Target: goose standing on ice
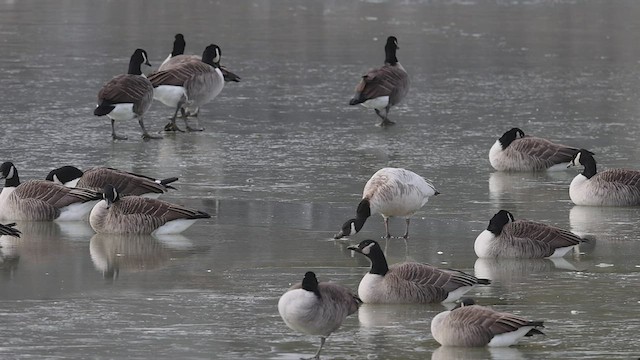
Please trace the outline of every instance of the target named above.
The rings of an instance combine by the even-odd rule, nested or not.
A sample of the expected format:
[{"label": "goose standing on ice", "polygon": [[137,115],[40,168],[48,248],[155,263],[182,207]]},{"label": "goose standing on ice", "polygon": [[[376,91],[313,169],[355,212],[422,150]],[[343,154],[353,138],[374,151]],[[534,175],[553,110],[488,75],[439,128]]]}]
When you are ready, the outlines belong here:
[{"label": "goose standing on ice", "polygon": [[518,128],[513,128],[503,134],[494,144],[491,148],[489,154],[489,159],[493,168],[499,171],[534,171],[561,170],[566,168],[566,166],[579,149],[559,144],[554,143],[546,139],[530,136],[526,136],[522,130]]},{"label": "goose standing on ice", "polygon": [[582,173],[577,175],[572,181],[569,188],[569,194],[573,203],[577,205],[600,206],[635,206],[640,205],[640,171],[629,169],[608,169],[601,172],[597,172],[596,167],[596,162],[593,157],[593,153],[585,149],[581,149],[570,162],[569,167],[574,166],[583,165],[584,169]]},{"label": "goose standing on ice", "polygon": [[459,305],[452,310],[439,313],[431,320],[431,333],[435,340],[443,346],[478,347],[488,346],[493,347],[504,347],[516,344],[520,339],[538,334],[545,335],[537,328],[543,328],[543,321],[531,321],[513,314],[500,312],[484,306],[476,305],[474,299],[466,298],[461,300]]},{"label": "goose standing on ice", "polygon": [[44,180],[32,180],[21,183],[19,177],[18,172],[13,163],[5,162],[0,167],[0,179],[5,179],[5,185],[0,194],[0,220],[47,221],[74,221],[83,220],[97,202],[102,198],[102,194],[88,189],[70,188]]},{"label": "goose standing on ice", "polygon": [[496,257],[533,259],[562,257],[582,242],[582,238],[567,230],[541,223],[527,220],[514,220],[513,214],[505,210],[501,210],[492,217],[487,228],[477,236],[474,245],[475,254],[480,258],[496,258]]},{"label": "goose standing on ice", "polygon": [[280,297],[278,304],[278,311],[287,326],[291,329],[311,335],[320,336],[321,342],[316,354],[310,359],[318,359],[327,337],[339,328],[347,316],[356,312],[362,302],[350,289],[338,284],[323,282],[319,283],[314,272],[307,272],[302,282],[294,285]]},{"label": "goose standing on ice", "polygon": [[158,71],[149,75],[149,79],[153,85],[154,89],[153,98],[168,106],[176,108],[170,123],[165,126],[165,131],[182,131],[175,123],[179,111],[181,113],[188,131],[202,131],[202,128],[193,128],[189,126],[185,110],[187,106],[199,107],[211,101],[220,94],[224,86],[224,78],[217,64],[219,60],[221,51],[217,45],[211,44],[204,50],[201,61],[191,61],[180,64],[166,70]]},{"label": "goose standing on ice", "polygon": [[143,134],[143,139],[158,139],[162,137],[158,136],[153,136],[148,133],[144,125],[143,116],[150,107],[152,103],[154,91],[151,83],[143,74],[141,70],[141,64],[150,65],[146,51],[141,49],[136,49],[130,60],[128,73],[117,76],[113,78],[102,87],[98,95],[98,105],[94,111],[94,115],[99,116],[105,115],[111,119],[112,131],[112,138],[119,140],[126,140],[127,136],[120,136],[115,133],[115,120],[123,121],[137,119],[142,130]]},{"label": "goose standing on ice", "polygon": [[[373,69],[363,76],[356,88],[356,93],[349,103],[351,105],[361,104],[368,108],[373,108],[378,116],[382,119],[380,126],[386,126],[395,124],[395,122],[389,120],[388,115],[390,108],[401,102],[408,92],[410,84],[409,76],[396,57],[396,52],[399,48],[397,38],[393,36],[389,36],[385,46],[385,62],[383,66],[379,68]],[[382,115],[380,110],[384,110],[386,114]]]},{"label": "goose standing on ice", "polygon": [[408,238],[410,219],[412,215],[426,204],[431,196],[440,194],[433,185],[422,177],[411,171],[399,168],[384,168],[379,170],[369,179],[364,188],[362,199],[358,206],[355,219],[350,219],[344,223],[341,230],[333,237],[337,239],[355,234],[361,230],[368,217],[377,213],[381,214],[384,219],[386,238],[391,238],[388,225],[389,217],[397,216],[406,218],[406,230],[403,237]]},{"label": "goose standing on ice", "polygon": [[90,189],[96,191],[102,191],[106,185],[110,184],[120,190],[120,195],[135,195],[156,198],[170,189],[175,189],[171,184],[179,179],[174,177],[163,179],[157,179],[146,176],[107,167],[95,167],[82,171],[76,167],[67,165],[53,170],[47,175],[46,180],[52,181],[70,187],[76,187]]},{"label": "goose standing on ice", "polygon": [[358,288],[358,295],[364,303],[392,303],[396,304],[453,302],[477,285],[490,285],[490,280],[477,278],[461,271],[450,269],[442,269],[426,264],[411,262],[406,262],[388,266],[384,253],[377,242],[373,240],[364,240],[356,246],[349,246],[348,249],[364,255],[371,261],[370,271],[363,277]]}]

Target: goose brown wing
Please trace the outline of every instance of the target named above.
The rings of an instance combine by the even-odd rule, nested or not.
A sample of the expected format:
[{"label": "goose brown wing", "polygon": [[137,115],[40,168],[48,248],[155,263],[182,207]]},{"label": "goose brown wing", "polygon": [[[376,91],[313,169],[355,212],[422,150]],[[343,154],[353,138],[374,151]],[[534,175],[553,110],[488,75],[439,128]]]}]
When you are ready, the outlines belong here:
[{"label": "goose brown wing", "polygon": [[146,176],[135,174],[113,168],[101,167],[86,170],[76,186],[95,190],[103,189],[105,185],[113,185],[123,195],[140,195],[153,192],[161,194],[165,192],[166,187],[158,183],[153,179]]},{"label": "goose brown wing", "polygon": [[528,136],[520,139],[516,139],[509,147],[513,147],[513,150],[520,152],[544,163],[548,167],[556,164],[570,162],[573,157],[580,149],[554,143],[546,139]]},{"label": "goose brown wing", "polygon": [[578,245],[583,239],[569,231],[559,228],[541,223],[525,220],[518,220],[508,224],[503,229],[504,234],[509,234],[519,242],[513,245],[517,246],[528,247],[535,250],[545,252],[545,257],[551,255],[556,248]]},{"label": "goose brown wing", "polygon": [[603,181],[611,183],[617,183],[623,185],[640,189],[640,171],[628,169],[609,169],[598,173],[593,177],[599,181]]},{"label": "goose brown wing", "polygon": [[358,296],[353,293],[349,288],[338,284],[325,282],[321,282],[319,285],[319,290],[324,302],[325,301],[329,300],[330,303],[334,303],[337,311],[339,310],[343,318],[356,312],[362,303]]},{"label": "goose brown wing", "polygon": [[179,55],[172,57],[165,63],[161,65],[158,69],[158,71],[168,70],[189,62],[194,61],[201,61],[201,56],[195,55]]},{"label": "goose brown wing", "polygon": [[423,264],[412,262],[396,264],[389,267],[390,271],[385,276],[385,281],[390,282],[389,286],[400,290],[404,292],[401,296],[410,299],[420,299],[420,302],[439,302],[445,300],[450,292],[463,286],[470,286],[477,283],[477,279],[467,274],[453,270],[446,270],[437,268],[427,264]]},{"label": "goose brown wing", "polygon": [[115,77],[102,87],[98,95],[99,103],[106,100],[113,104],[124,103],[135,103],[144,99],[151,100],[153,96],[153,87],[148,79],[143,76],[127,74],[123,74]]},{"label": "goose brown wing", "polygon": [[208,218],[211,216],[204,212],[198,210],[190,209],[164,201],[156,199],[145,198],[137,196],[124,196],[116,203],[119,203],[118,207],[121,213],[125,215],[138,214],[146,215],[156,218],[161,218],[166,222],[179,219],[187,219]]},{"label": "goose brown wing", "polygon": [[360,98],[364,100],[372,99],[383,96],[391,96],[394,92],[399,84],[407,79],[407,73],[397,66],[385,65],[379,68],[373,69],[363,76],[356,88],[356,93],[361,93]]},{"label": "goose brown wing", "polygon": [[148,79],[152,83],[153,87],[157,87],[163,85],[183,86],[185,82],[192,78],[194,76],[204,72],[212,72],[213,67],[201,61],[189,61],[167,70],[155,72],[149,75]]},{"label": "goose brown wing", "polygon": [[22,199],[30,199],[44,202],[58,209],[72,204],[94,200],[102,199],[102,194],[88,189],[76,188],[69,188],[59,184],[44,180],[30,180],[19,185],[15,190],[13,194]]},{"label": "goose brown wing", "polygon": [[525,326],[530,326],[543,327],[542,321],[530,321],[524,318],[511,314],[498,312],[492,309],[476,305],[470,306],[466,306],[452,310],[449,315],[451,321],[461,324],[467,328],[466,330],[472,331],[479,336],[484,337],[487,343],[496,335],[515,331]]}]

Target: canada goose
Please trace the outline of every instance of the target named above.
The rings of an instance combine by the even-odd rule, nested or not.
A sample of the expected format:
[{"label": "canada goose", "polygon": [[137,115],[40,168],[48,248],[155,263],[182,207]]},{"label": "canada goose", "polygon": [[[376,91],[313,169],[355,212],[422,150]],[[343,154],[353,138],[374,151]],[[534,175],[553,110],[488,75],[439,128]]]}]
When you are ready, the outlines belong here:
[{"label": "canada goose", "polygon": [[21,184],[18,173],[13,163],[5,162],[0,167],[0,179],[5,179],[5,185],[0,194],[0,219],[7,220],[50,221],[54,220],[65,221],[81,220],[90,212],[92,207],[103,196],[99,193],[88,189],[70,188],[44,180],[30,180]]},{"label": "canada goose", "polygon": [[557,170],[565,169],[570,160],[579,150],[576,148],[554,143],[546,139],[526,135],[520,128],[513,128],[506,132],[494,143],[489,152],[489,159],[493,168],[499,171],[534,171]]},{"label": "canada goose", "polygon": [[69,187],[77,187],[89,189],[96,191],[102,191],[105,185],[110,184],[119,189],[122,196],[127,195],[135,195],[155,198],[164,193],[169,189],[175,189],[170,183],[177,181],[178,177],[173,177],[159,180],[153,178],[108,167],[96,167],[87,169],[83,172],[74,166],[63,166],[53,170],[47,175],[46,180],[53,181]]},{"label": "canada goose", "polygon": [[98,233],[127,234],[177,234],[185,230],[198,219],[212,217],[203,211],[190,209],[161,200],[130,195],[121,197],[117,189],[110,185],[105,185],[103,193],[105,199],[97,203],[91,211],[89,221],[92,228]]},{"label": "canada goose", "polygon": [[584,169],[582,173],[577,175],[572,181],[569,188],[569,194],[572,201],[577,205],[600,206],[633,206],[640,205],[640,171],[629,169],[608,169],[598,173],[596,170],[596,162],[593,157],[593,153],[582,148],[574,157],[571,161],[568,167],[574,166],[583,165]]},{"label": "canada goose", "polygon": [[[354,96],[348,104],[353,105],[361,104],[368,108],[373,108],[378,116],[382,119],[380,126],[392,125],[396,123],[389,120],[388,115],[390,108],[396,105],[405,97],[408,92],[410,84],[409,77],[407,73],[396,57],[396,52],[399,48],[397,38],[393,36],[388,36],[385,48],[385,62],[382,67],[373,69],[363,76],[360,82],[356,87]],[[383,108],[385,111],[384,117],[380,112]]]},{"label": "canada goose", "polygon": [[481,258],[503,257],[514,258],[533,258],[562,257],[582,242],[582,238],[567,230],[541,223],[527,220],[515,220],[512,214],[505,210],[501,210],[492,217],[486,230],[482,231],[477,237],[474,244],[474,249],[477,256]]},{"label": "canada goose", "polygon": [[[182,34],[176,34],[172,51],[169,55],[163,62],[158,69],[158,71],[166,70],[186,62],[195,61],[201,61],[201,57],[197,55],[184,55],[184,51],[186,43]],[[220,56],[217,60],[217,64],[224,77],[225,82],[240,82],[241,78],[227,69],[226,67],[220,64],[221,54],[220,51]]]},{"label": "canada goose", "polygon": [[21,231],[15,228],[16,223],[11,223],[9,224],[0,224],[0,235],[4,235],[14,237],[20,237]]},{"label": "canada goose", "polygon": [[158,136],[153,136],[148,133],[144,125],[143,117],[146,111],[150,108],[153,98],[153,87],[150,81],[142,74],[141,65],[144,64],[150,66],[146,51],[141,49],[136,49],[130,60],[128,73],[116,76],[104,85],[99,92],[98,97],[98,105],[94,111],[94,115],[99,116],[105,115],[111,119],[112,131],[112,139],[127,140],[127,136],[120,136],[115,133],[115,120],[131,120],[137,118],[140,126],[143,132],[142,139],[158,139],[162,137]]},{"label": "canada goose", "polygon": [[364,240],[356,246],[351,246],[347,248],[364,255],[371,261],[371,269],[362,279],[358,288],[358,294],[364,303],[427,303],[450,302],[457,300],[476,285],[480,284],[485,285],[490,284],[490,280],[477,278],[461,271],[450,269],[442,269],[426,264],[411,262],[396,264],[389,267],[383,252],[378,243],[373,240]]},{"label": "canada goose", "polygon": [[500,312],[484,306],[476,305],[473,299],[466,298],[461,300],[460,304],[452,310],[439,313],[431,321],[431,334],[437,342],[444,346],[479,347],[485,346],[496,347],[502,347],[514,345],[523,337],[539,334],[544,335],[538,328],[543,328],[543,321],[531,321],[513,314]]},{"label": "canada goose", "polygon": [[224,78],[217,64],[220,57],[220,47],[212,44],[205,49],[201,61],[192,61],[181,64],[166,70],[154,72],[148,76],[154,88],[154,99],[158,100],[168,106],[174,107],[175,111],[170,123],[164,127],[166,131],[182,131],[175,123],[178,112],[182,114],[188,131],[202,131],[202,128],[191,128],[187,122],[187,115],[184,108],[188,106],[193,106],[197,108],[211,101],[220,93],[224,86]]},{"label": "canada goose", "polygon": [[347,316],[355,313],[362,302],[350,289],[338,284],[326,282],[318,283],[315,273],[308,271],[305,275],[303,281],[290,287],[280,298],[278,302],[278,311],[287,326],[291,329],[311,335],[320,335],[321,342],[316,354],[310,359],[318,359],[323,346],[328,336],[339,328]]},{"label": "canada goose", "polygon": [[355,234],[361,230],[368,217],[376,213],[381,214],[384,219],[386,238],[391,238],[388,225],[389,217],[395,216],[406,217],[406,230],[403,237],[408,239],[408,231],[411,216],[425,205],[431,196],[440,194],[431,183],[415,173],[411,171],[399,168],[384,168],[379,170],[369,179],[364,188],[362,199],[358,206],[355,219],[350,219],[344,223],[341,230],[333,237],[337,239]]}]

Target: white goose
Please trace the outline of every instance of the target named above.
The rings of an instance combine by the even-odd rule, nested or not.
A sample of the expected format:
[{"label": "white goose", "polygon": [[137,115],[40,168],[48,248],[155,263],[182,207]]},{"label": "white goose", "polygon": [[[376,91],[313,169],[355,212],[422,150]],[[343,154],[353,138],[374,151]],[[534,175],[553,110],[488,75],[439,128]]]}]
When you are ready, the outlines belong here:
[{"label": "white goose", "polygon": [[474,244],[475,253],[480,258],[493,258],[497,257],[534,259],[562,257],[581,243],[583,239],[567,230],[541,223],[527,220],[514,220],[513,214],[505,210],[501,210],[492,217],[486,230],[482,231],[477,237]]},{"label": "white goose", "polygon": [[601,172],[597,172],[596,167],[596,162],[593,157],[593,153],[585,149],[581,149],[570,162],[569,166],[577,166],[580,164],[584,166],[583,172],[575,177],[572,181],[569,188],[569,194],[572,201],[577,205],[600,206],[635,206],[640,205],[640,171],[629,169],[608,169]]},{"label": "white goose", "polygon": [[83,220],[93,207],[103,196],[99,193],[88,189],[70,188],[44,180],[30,180],[21,184],[18,173],[13,163],[5,162],[0,167],[0,179],[5,179],[5,185],[0,194],[0,219],[5,220],[48,221],[74,221]]},{"label": "white goose", "polygon": [[351,246],[347,248],[364,255],[371,261],[371,269],[362,279],[358,288],[358,296],[366,303],[427,303],[450,302],[457,300],[467,292],[477,285],[490,285],[490,280],[477,278],[461,271],[450,269],[442,269],[426,264],[411,262],[396,264],[389,267],[383,252],[378,243],[373,240],[364,240],[356,246]]},{"label": "white goose", "polygon": [[338,284],[323,282],[319,283],[314,272],[307,272],[302,282],[294,285],[280,297],[278,304],[278,311],[287,326],[291,329],[311,335],[320,336],[321,342],[316,354],[310,359],[318,359],[323,346],[328,336],[339,328],[347,316],[355,313],[362,302],[350,289]]},{"label": "white goose", "polygon": [[513,314],[500,312],[484,306],[476,305],[473,299],[466,298],[461,300],[460,304],[452,310],[439,313],[431,320],[431,333],[435,340],[443,346],[478,347],[486,346],[495,347],[504,347],[513,345],[526,336],[532,336],[538,334],[544,335],[538,328],[543,328],[543,321],[531,321]]},{"label": "white goose", "polygon": [[199,219],[212,217],[205,212],[187,208],[161,200],[132,195],[121,197],[117,189],[110,185],[106,185],[103,192],[104,200],[97,203],[91,211],[89,221],[92,228],[98,233],[125,234],[150,234],[154,235],[171,234],[177,234],[185,230]]},{"label": "white goose", "polygon": [[368,217],[377,213],[381,214],[384,219],[386,237],[391,238],[388,223],[389,217],[397,216],[406,218],[406,230],[403,237],[407,238],[411,216],[425,205],[431,196],[440,194],[433,185],[422,177],[411,171],[399,168],[384,168],[379,170],[369,179],[364,188],[362,199],[358,206],[355,219],[350,219],[343,224],[341,231],[333,237],[337,239],[355,234],[361,230]]},{"label": "white goose", "polygon": [[[350,101],[349,105],[354,105],[361,104],[368,108],[373,108],[378,116],[382,119],[380,126],[386,126],[396,124],[388,119],[388,114],[391,107],[396,105],[405,97],[408,92],[410,84],[409,76],[396,57],[396,52],[399,48],[397,38],[393,36],[388,36],[385,48],[385,62],[382,67],[373,69],[363,76],[356,88],[356,93]],[[385,109],[384,117],[379,111]]]},{"label": "white goose", "polygon": [[102,191],[106,185],[110,184],[120,190],[122,196],[127,195],[135,195],[156,198],[170,189],[175,189],[171,184],[179,179],[174,177],[163,179],[157,179],[142,175],[107,167],[95,167],[82,171],[76,167],[67,165],[54,169],[47,175],[46,180],[52,181],[68,187],[76,187],[90,189],[96,191]]},{"label": "white goose", "polygon": [[554,143],[546,139],[526,135],[520,128],[513,128],[506,132],[494,143],[489,152],[489,159],[493,168],[499,171],[533,171],[560,170],[564,169],[574,155],[578,152],[578,148],[571,147]]}]

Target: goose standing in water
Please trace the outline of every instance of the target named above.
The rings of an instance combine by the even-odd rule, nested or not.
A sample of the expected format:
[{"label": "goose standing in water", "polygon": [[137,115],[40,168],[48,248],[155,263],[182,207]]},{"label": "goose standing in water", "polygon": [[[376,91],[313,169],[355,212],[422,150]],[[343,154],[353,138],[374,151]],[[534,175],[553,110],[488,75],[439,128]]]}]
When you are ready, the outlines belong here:
[{"label": "goose standing in water", "polygon": [[406,230],[403,237],[408,238],[409,225],[411,216],[425,205],[431,196],[440,194],[433,185],[422,177],[411,171],[399,168],[384,168],[379,170],[369,179],[364,188],[362,199],[358,206],[355,219],[350,219],[344,223],[341,230],[333,237],[337,239],[355,234],[361,230],[368,217],[377,213],[381,214],[384,219],[386,238],[391,238],[388,225],[389,217],[397,216],[406,218]]},{"label": "goose standing in water", "polygon": [[197,220],[211,217],[210,215],[202,211],[187,208],[161,200],[135,196],[120,196],[118,190],[111,185],[106,185],[103,192],[104,199],[96,204],[91,211],[89,221],[92,228],[98,233],[127,234],[149,234],[153,235],[172,234],[177,234],[185,230]]},{"label": "goose standing in water", "polygon": [[593,153],[585,149],[581,149],[570,162],[569,167],[574,166],[583,165],[584,169],[582,173],[577,175],[572,181],[569,188],[569,194],[573,203],[577,205],[600,206],[635,206],[640,205],[640,171],[629,169],[608,169],[601,172],[597,172],[596,167],[596,162],[593,157]]},{"label": "goose standing in water", "polygon": [[339,328],[346,317],[356,312],[362,302],[351,290],[341,285],[327,282],[318,282],[315,273],[307,271],[302,282],[294,285],[280,297],[278,304],[278,311],[287,326],[291,329],[311,335],[320,336],[321,342],[316,354],[310,359],[318,359],[327,337]]},{"label": "goose standing in water", "polygon": [[534,171],[559,170],[566,169],[566,166],[580,149],[559,144],[554,143],[546,139],[526,135],[520,128],[513,128],[503,134],[494,144],[491,148],[489,154],[489,159],[493,168],[499,171]]},{"label": "goose standing in water", "polygon": [[154,91],[151,83],[143,74],[141,70],[141,64],[150,65],[146,51],[141,49],[136,49],[130,60],[128,73],[117,76],[113,78],[103,86],[98,95],[98,105],[94,111],[94,115],[99,116],[106,116],[111,119],[112,131],[112,138],[119,140],[126,140],[127,136],[120,136],[115,133],[115,120],[122,121],[135,119],[137,118],[143,133],[143,139],[159,139],[159,136],[153,136],[148,133],[144,125],[143,116],[150,107],[152,103]]},{"label": "goose standing in water", "polygon": [[364,240],[356,246],[349,246],[348,249],[364,255],[371,261],[371,269],[362,279],[358,288],[358,295],[364,303],[392,303],[396,304],[453,302],[477,285],[490,285],[490,280],[477,278],[461,271],[450,269],[442,269],[426,264],[411,262],[406,262],[388,266],[384,253],[377,242],[373,240]]},{"label": "goose standing in water", "polygon": [[0,167],[0,179],[5,179],[5,185],[0,194],[0,220],[49,221],[72,221],[83,220],[103,195],[89,189],[70,188],[44,180],[32,180],[21,183],[19,177],[18,172],[13,163],[5,162]]},{"label": "goose standing in water", "polygon": [[[172,51],[169,55],[163,62],[158,69],[158,71],[166,70],[184,63],[192,61],[201,61],[201,57],[197,55],[184,55],[186,43],[182,34],[176,34]],[[241,78],[227,69],[226,67],[220,64],[221,54],[220,52],[220,57],[217,62],[218,67],[223,75],[225,82],[240,82]],[[197,116],[197,112],[194,114],[189,115]]]},{"label": "goose standing in water", "polygon": [[438,314],[431,320],[431,333],[435,340],[443,346],[478,347],[488,346],[493,347],[504,347],[514,345],[522,338],[538,334],[545,335],[537,328],[543,328],[543,321],[531,321],[513,314],[500,312],[484,306],[476,305],[473,299],[466,298],[461,300],[460,304],[450,311],[445,311]]},{"label": "goose standing in water", "polygon": [[106,185],[110,184],[120,190],[120,195],[135,195],[156,198],[170,189],[175,189],[171,184],[179,179],[174,177],[163,179],[157,179],[146,176],[107,167],[98,167],[90,168],[83,172],[79,169],[73,166],[63,166],[53,170],[47,175],[46,180],[52,181],[70,187],[76,187],[94,190],[95,191],[102,191]]},{"label": "goose standing in water", "polygon": [[214,99],[222,90],[224,86],[224,78],[217,64],[220,58],[220,49],[217,45],[211,44],[205,49],[201,61],[191,61],[180,64],[166,70],[154,72],[148,76],[154,88],[154,98],[166,105],[176,109],[170,123],[165,126],[165,131],[182,131],[175,123],[179,111],[181,113],[188,131],[202,131],[202,128],[191,128],[187,121],[186,106],[192,106],[198,108]]},{"label": "goose standing in water", "polygon": [[[382,119],[380,126],[386,126],[395,124],[395,122],[389,120],[388,115],[390,108],[401,102],[408,92],[410,84],[409,77],[407,73],[396,57],[396,52],[399,48],[397,38],[393,36],[389,36],[385,46],[385,62],[383,66],[379,68],[373,69],[363,76],[356,88],[354,97],[350,100],[349,104],[354,105],[361,104],[368,108],[373,108],[378,116]],[[381,110],[385,111],[384,115],[381,114]]]},{"label": "goose standing in water", "polygon": [[525,220],[514,221],[513,215],[505,210],[501,210],[492,217],[487,228],[477,236],[474,246],[475,253],[480,258],[494,258],[499,257],[537,259],[562,257],[581,243],[583,239],[569,231],[542,223]]}]

